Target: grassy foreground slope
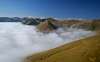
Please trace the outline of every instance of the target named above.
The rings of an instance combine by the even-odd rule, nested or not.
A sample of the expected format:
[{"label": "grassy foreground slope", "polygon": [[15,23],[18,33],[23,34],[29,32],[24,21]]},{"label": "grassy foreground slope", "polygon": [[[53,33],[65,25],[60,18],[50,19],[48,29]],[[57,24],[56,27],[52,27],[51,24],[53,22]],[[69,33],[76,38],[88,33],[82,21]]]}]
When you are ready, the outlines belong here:
[{"label": "grassy foreground slope", "polygon": [[85,39],[79,40],[75,42],[70,43],[54,49],[52,49],[48,51],[39,53],[26,58],[26,60],[24,61],[29,62],[100,62],[100,35],[95,35],[97,36],[90,37]]}]

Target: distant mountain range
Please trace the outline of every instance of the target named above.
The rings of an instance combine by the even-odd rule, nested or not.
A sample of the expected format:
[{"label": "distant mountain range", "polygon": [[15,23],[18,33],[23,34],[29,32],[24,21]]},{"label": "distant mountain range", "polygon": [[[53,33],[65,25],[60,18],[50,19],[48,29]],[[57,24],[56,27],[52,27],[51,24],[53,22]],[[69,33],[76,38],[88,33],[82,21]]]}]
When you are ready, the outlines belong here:
[{"label": "distant mountain range", "polygon": [[[21,17],[23,18],[19,17],[0,17],[0,22],[22,22],[23,24],[30,25],[37,25],[41,22],[43,22],[49,19],[50,18],[44,18],[32,17]],[[52,20],[54,19],[52,18],[51,18]]]},{"label": "distant mountain range", "polygon": [[0,17],[0,22],[21,22],[22,19],[18,17]]},{"label": "distant mountain range", "polygon": [[96,29],[100,29],[100,19],[90,19],[92,20],[84,19],[68,19],[64,20],[52,18],[45,18],[31,17],[21,17],[23,18],[17,17],[0,17],[0,22],[21,22],[22,24],[31,25],[36,25],[37,27],[40,31],[45,31],[43,30],[47,31],[45,30],[49,31],[48,30],[50,31],[58,28],[59,27],[71,27],[76,28],[89,29],[93,30]]},{"label": "distant mountain range", "polygon": [[22,22],[23,24],[32,25],[36,25],[40,23],[41,22],[45,21],[47,19],[43,18],[45,19],[39,18],[27,17],[21,17],[23,18],[17,17],[0,17],[0,22]]}]

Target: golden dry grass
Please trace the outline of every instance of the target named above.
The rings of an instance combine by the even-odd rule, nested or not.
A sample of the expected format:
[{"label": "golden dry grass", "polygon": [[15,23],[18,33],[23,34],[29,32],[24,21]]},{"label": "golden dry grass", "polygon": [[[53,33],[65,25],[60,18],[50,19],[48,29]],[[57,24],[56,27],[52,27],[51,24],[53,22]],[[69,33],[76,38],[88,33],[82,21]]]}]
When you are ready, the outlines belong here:
[{"label": "golden dry grass", "polygon": [[26,62],[100,62],[100,36],[98,33],[98,35],[84,39],[78,40],[78,41],[67,44],[64,45],[57,48],[52,49],[47,51],[36,54],[33,54],[33,55],[26,58],[25,61]]}]

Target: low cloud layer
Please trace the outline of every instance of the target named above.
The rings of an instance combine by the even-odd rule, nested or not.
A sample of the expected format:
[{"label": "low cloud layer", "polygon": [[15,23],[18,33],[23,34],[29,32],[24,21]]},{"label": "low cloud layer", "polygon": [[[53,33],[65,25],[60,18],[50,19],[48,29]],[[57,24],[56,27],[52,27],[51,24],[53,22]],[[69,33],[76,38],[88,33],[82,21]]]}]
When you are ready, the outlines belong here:
[{"label": "low cloud layer", "polygon": [[33,26],[23,25],[20,23],[16,23],[7,22],[3,23],[0,23],[0,62],[20,62],[27,56],[31,54],[46,50],[57,47],[58,46],[62,45],[66,43],[73,42],[71,41],[77,40],[81,38],[87,37],[96,34],[92,32],[91,31],[87,31],[80,29],[75,29],[68,31],[66,31],[61,28],[59,29],[55,32],[50,33],[46,34],[40,33],[42,32],[37,32],[36,28]]}]

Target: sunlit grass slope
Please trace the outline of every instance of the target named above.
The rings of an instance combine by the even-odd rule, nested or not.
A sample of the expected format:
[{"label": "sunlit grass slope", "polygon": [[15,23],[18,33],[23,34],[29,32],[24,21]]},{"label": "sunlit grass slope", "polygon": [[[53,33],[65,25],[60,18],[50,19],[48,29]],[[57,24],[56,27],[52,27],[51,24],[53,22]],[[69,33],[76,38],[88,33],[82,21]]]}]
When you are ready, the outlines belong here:
[{"label": "sunlit grass slope", "polygon": [[100,62],[100,36],[98,33],[98,35],[84,39],[78,40],[78,41],[63,45],[63,46],[53,49],[49,50],[50,51],[43,52],[36,54],[33,55],[26,58],[25,62]]}]

